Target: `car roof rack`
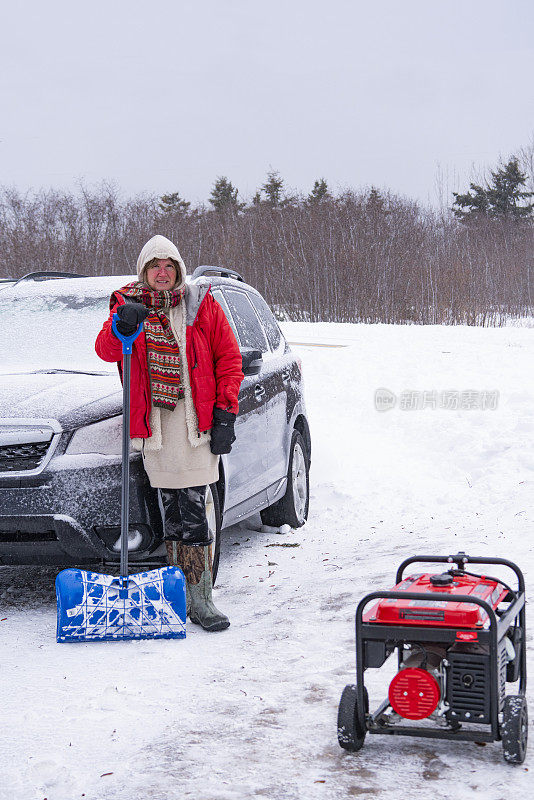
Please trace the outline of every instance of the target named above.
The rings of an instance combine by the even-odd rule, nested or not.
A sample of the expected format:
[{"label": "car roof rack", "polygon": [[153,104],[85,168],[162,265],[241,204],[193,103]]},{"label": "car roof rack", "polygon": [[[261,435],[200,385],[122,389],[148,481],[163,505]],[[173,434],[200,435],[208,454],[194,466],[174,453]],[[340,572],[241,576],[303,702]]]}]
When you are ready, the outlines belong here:
[{"label": "car roof rack", "polygon": [[234,270],[215,266],[202,265],[197,267],[192,274],[192,279],[200,277],[209,273],[218,275],[224,278],[231,278],[243,282],[245,282],[242,276]]},{"label": "car roof rack", "polygon": [[32,272],[25,275],[15,281],[14,286],[22,282],[30,280],[36,280],[34,281],[58,278],[82,278],[87,276],[75,273],[55,271],[35,271],[37,272]]}]

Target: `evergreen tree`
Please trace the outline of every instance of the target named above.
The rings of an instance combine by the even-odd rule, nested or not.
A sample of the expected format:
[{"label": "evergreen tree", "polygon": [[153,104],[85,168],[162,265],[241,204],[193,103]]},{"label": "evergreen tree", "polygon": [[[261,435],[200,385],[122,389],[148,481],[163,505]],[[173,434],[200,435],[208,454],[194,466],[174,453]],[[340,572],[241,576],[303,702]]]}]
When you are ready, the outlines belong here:
[{"label": "evergreen tree", "polygon": [[387,200],[376,187],[371,187],[371,188],[365,200],[364,208],[368,217],[376,221],[390,214]]},{"label": "evergreen tree", "polygon": [[324,199],[330,198],[332,196],[328,190],[327,182],[324,178],[320,178],[322,179],[315,180],[313,188],[311,192],[308,196],[307,201],[310,204],[314,204],[319,202]]},{"label": "evergreen tree", "polygon": [[491,181],[486,183],[485,187],[472,183],[470,185],[470,191],[464,194],[454,193],[453,211],[457,217],[463,220],[467,220],[477,215],[506,216],[517,219],[529,216],[534,208],[534,203],[525,202],[534,196],[534,192],[524,191],[528,176],[519,169],[518,159],[514,156],[503,166],[499,169],[491,172]]},{"label": "evergreen tree", "polygon": [[282,179],[277,171],[270,171],[267,175],[267,182],[263,184],[261,188],[267,197],[267,203],[273,207],[280,207],[284,205],[283,191],[284,185],[283,179]]},{"label": "evergreen tree", "polygon": [[223,176],[218,178],[215,182],[209,200],[215,210],[220,211],[230,209],[236,211],[240,211],[245,205],[238,202],[238,191],[227,178]]},{"label": "evergreen tree", "polygon": [[487,191],[488,200],[493,214],[509,214],[518,218],[530,215],[534,208],[534,203],[520,204],[534,196],[534,192],[524,191],[528,176],[520,171],[517,157],[512,157],[504,167],[492,173],[492,184]]},{"label": "evergreen tree", "polygon": [[477,214],[486,214],[489,210],[489,204],[486,189],[474,183],[470,183],[470,191],[465,194],[453,193],[455,200],[453,204],[453,212],[458,218],[463,219],[470,217]]},{"label": "evergreen tree", "polygon": [[160,197],[159,208],[164,213],[182,213],[184,214],[188,212],[191,204],[181,198],[179,192],[168,194]]},{"label": "evergreen tree", "polygon": [[368,208],[377,209],[382,209],[384,205],[384,199],[381,194],[379,190],[375,187],[371,187],[366,202]]}]

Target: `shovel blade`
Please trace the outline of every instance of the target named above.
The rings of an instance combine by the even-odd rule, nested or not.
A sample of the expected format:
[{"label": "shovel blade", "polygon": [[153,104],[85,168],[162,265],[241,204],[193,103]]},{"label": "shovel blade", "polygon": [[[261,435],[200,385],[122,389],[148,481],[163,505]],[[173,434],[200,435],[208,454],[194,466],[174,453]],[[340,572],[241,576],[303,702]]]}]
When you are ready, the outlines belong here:
[{"label": "shovel blade", "polygon": [[169,566],[132,575],[126,579],[78,569],[67,569],[60,572],[56,578],[57,618],[56,642],[97,641],[164,638],[186,638],[186,604],[184,575],[178,567]]}]

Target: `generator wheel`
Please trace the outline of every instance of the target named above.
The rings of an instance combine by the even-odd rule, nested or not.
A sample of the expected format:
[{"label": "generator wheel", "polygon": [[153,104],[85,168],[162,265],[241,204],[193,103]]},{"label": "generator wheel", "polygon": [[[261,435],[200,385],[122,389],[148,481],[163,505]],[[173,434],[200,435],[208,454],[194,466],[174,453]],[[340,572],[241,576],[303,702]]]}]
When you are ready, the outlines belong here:
[{"label": "generator wheel", "polygon": [[[341,748],[353,752],[360,750],[363,746],[367,730],[365,727],[362,731],[358,721],[357,708],[357,688],[355,684],[345,686],[342,694],[338,709],[337,730],[338,742]],[[364,686],[365,711],[367,714],[369,707],[369,702],[367,690]]]},{"label": "generator wheel", "polygon": [[509,695],[504,699],[503,718],[503,723],[501,729],[504,759],[509,763],[514,764],[522,764],[525,759],[528,735],[528,712],[526,698],[522,695]]}]

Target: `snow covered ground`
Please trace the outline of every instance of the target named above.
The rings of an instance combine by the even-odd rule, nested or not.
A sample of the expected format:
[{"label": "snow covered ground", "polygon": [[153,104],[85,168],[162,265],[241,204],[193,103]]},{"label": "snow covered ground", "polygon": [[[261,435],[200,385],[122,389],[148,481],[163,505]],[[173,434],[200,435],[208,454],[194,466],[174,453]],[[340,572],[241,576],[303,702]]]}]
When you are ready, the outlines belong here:
[{"label": "snow covered ground", "polygon": [[[306,527],[285,534],[262,530],[259,517],[225,531],[216,601],[233,621],[229,631],[211,635],[189,624],[187,640],[65,645],[55,644],[54,569],[0,568],[0,640],[2,731],[0,797],[9,800],[125,800],[129,798],[231,800],[259,797],[275,800],[329,800],[354,797],[466,798],[479,791],[486,800],[523,796],[534,789],[532,762],[514,768],[502,761],[502,746],[369,736],[360,754],[344,753],[336,741],[336,709],[344,684],[354,681],[353,618],[356,601],[368,590],[391,587],[398,562],[415,553],[450,553],[462,549],[473,555],[499,555],[514,559],[526,571],[529,596],[534,592],[534,405],[533,330],[527,327],[481,328],[284,323],[285,333],[302,358],[313,444],[310,515]],[[388,681],[381,671],[368,671],[372,706],[385,697]],[[396,395],[395,408],[377,412],[373,400],[378,387]],[[532,636],[527,637],[532,675]]]}]

